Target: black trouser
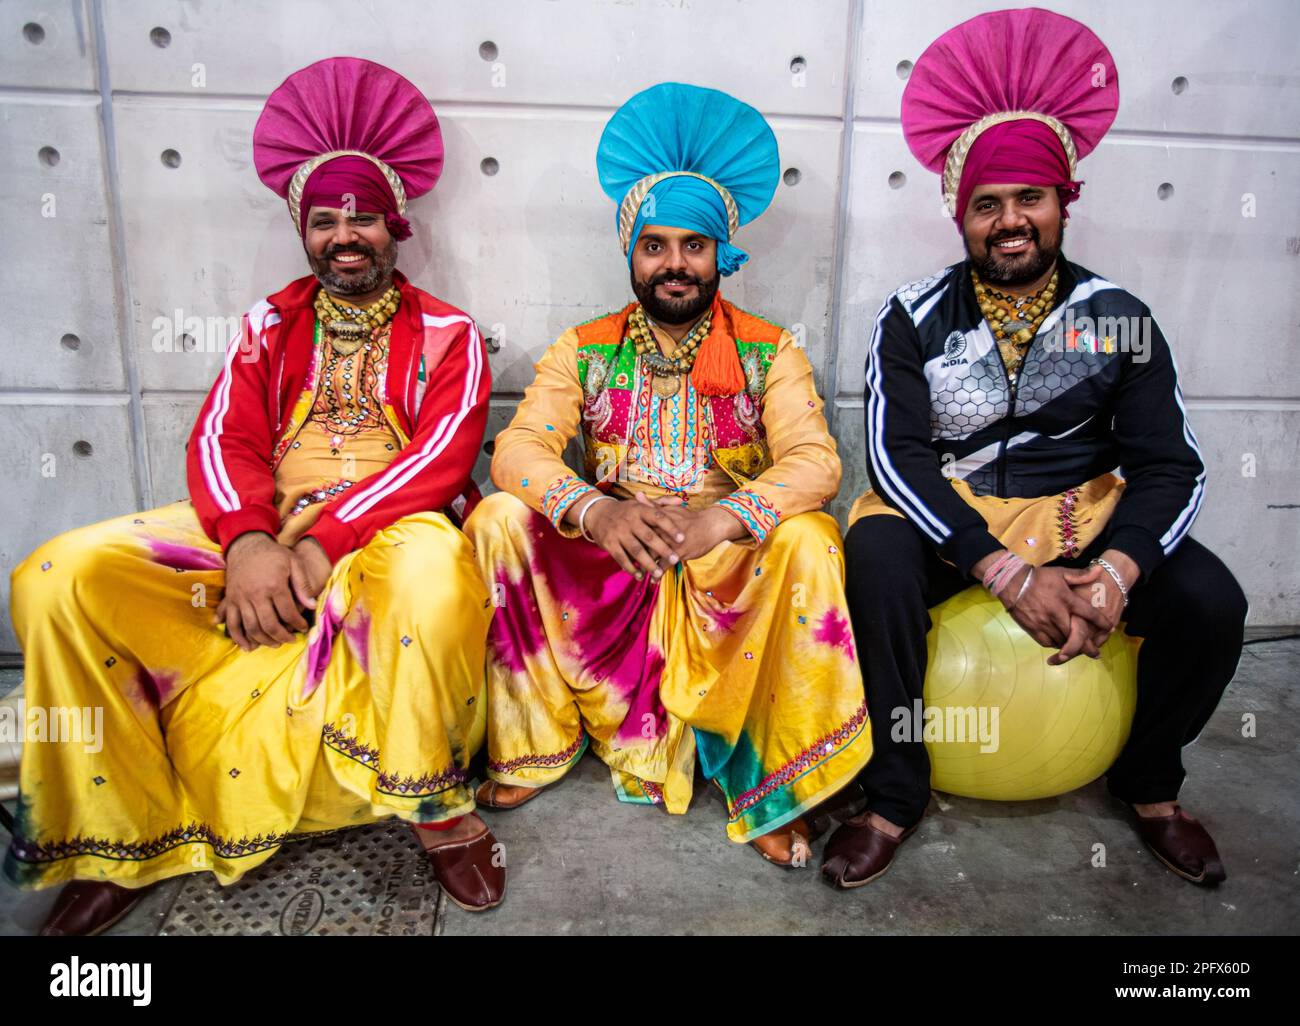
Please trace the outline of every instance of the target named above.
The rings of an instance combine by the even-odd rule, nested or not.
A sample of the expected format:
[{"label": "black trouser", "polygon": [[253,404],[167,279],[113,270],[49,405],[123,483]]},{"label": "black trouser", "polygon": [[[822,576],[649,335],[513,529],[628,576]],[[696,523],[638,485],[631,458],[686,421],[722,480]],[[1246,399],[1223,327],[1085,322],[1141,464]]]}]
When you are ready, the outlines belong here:
[{"label": "black trouser", "polygon": [[[1233,575],[1213,553],[1189,537],[1143,582],[1132,589],[1123,624],[1127,634],[1144,639],[1138,658],[1136,711],[1128,741],[1106,777],[1111,794],[1132,804],[1175,800],[1185,775],[1180,749],[1195,738],[1207,722],[1232,677],[1240,657],[1247,602]],[[923,742],[891,740],[892,711],[922,698],[927,661],[926,635],[932,623],[927,610],[974,583],[940,559],[932,546],[906,519],[876,514],[857,521],[846,537],[847,593],[871,722],[874,754],[859,778],[869,797],[869,809],[903,828],[920,820],[929,798],[930,764]],[[1058,561],[1051,565],[1082,566],[1107,548],[1104,534],[1077,559]]]}]

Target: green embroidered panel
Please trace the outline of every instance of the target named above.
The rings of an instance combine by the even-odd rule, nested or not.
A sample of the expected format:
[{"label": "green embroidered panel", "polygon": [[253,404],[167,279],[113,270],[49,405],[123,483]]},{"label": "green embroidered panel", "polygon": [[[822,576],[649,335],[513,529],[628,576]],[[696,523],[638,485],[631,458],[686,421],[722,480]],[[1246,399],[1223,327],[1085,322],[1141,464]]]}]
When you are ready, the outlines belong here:
[{"label": "green embroidered panel", "polygon": [[579,380],[585,394],[593,395],[605,386],[626,389],[631,387],[636,359],[635,347],[628,338],[619,344],[587,344],[579,346],[577,352]]},{"label": "green embroidered panel", "polygon": [[746,380],[746,390],[756,402],[765,394],[766,379],[767,373],[776,354],[777,348],[776,343],[750,342],[737,339],[736,343],[739,356]]}]

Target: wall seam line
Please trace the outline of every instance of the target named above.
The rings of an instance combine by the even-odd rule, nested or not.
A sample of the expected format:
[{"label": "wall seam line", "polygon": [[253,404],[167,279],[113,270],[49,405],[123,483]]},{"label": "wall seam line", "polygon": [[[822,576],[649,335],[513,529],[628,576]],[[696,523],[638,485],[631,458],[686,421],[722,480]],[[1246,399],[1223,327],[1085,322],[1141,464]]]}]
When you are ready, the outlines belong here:
[{"label": "wall seam line", "polygon": [[130,313],[134,297],[127,251],[123,199],[119,173],[114,115],[103,4],[103,0],[92,0],[91,4],[96,62],[96,76],[100,99],[100,127],[104,151],[106,183],[111,210],[109,229],[118,282],[114,292],[115,312],[129,400],[128,406],[131,422],[135,496],[139,508],[145,509],[153,507],[153,489],[149,462],[139,363],[133,340]]},{"label": "wall seam line", "polygon": [[[853,127],[859,52],[865,0],[851,0],[846,48],[839,175],[830,306],[828,312],[827,337],[822,378],[822,397],[837,396],[842,301],[849,258],[848,232],[849,222],[848,213],[852,174],[854,139]],[[827,423],[831,436],[835,436],[838,421],[836,404],[832,401],[825,404]]]}]

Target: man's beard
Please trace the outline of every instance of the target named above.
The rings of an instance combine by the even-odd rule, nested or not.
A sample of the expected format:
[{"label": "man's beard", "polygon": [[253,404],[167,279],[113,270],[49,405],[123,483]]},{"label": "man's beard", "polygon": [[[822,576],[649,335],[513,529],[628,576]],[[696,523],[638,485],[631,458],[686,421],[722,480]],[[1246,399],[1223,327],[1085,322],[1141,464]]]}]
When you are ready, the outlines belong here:
[{"label": "man's beard", "polygon": [[[1016,287],[1030,284],[1047,273],[1059,257],[1063,235],[1064,222],[1062,218],[1053,244],[1044,244],[1036,227],[1030,223],[1024,230],[996,232],[986,240],[986,256],[977,260],[971,252],[968,240],[964,240],[968,256],[982,281],[989,284]],[[1025,259],[1017,257],[1000,258],[993,246],[998,242],[1026,236],[1033,241],[1035,256]]]},{"label": "man's beard", "polygon": [[[649,317],[658,323],[670,325],[680,325],[694,322],[710,308],[719,286],[719,276],[706,280],[685,273],[665,272],[643,283],[636,279],[635,272],[631,276],[632,289]],[[697,297],[691,298],[660,300],[654,291],[658,285],[669,281],[689,283],[697,286]]]},{"label": "man's beard", "polygon": [[[390,280],[397,258],[397,246],[395,240],[391,240],[382,252],[364,243],[359,242],[345,246],[331,247],[319,259],[308,254],[309,265],[316,278],[329,293],[342,296],[363,295],[374,291]],[[331,271],[330,262],[334,257],[346,253],[355,253],[368,256],[371,261],[369,269],[361,276],[343,275]]]}]

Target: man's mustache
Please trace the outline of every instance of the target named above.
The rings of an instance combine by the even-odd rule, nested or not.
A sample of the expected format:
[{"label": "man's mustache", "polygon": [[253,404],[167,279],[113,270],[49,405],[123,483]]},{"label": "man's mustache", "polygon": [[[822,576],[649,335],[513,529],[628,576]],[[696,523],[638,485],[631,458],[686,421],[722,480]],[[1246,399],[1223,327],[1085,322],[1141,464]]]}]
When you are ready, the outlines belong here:
[{"label": "man's mustache", "polygon": [[684,284],[691,284],[701,287],[705,284],[703,280],[697,277],[690,275],[669,273],[665,273],[656,276],[647,283],[649,287],[655,287],[661,284],[670,282]]},{"label": "man's mustache", "polygon": [[986,241],[986,246],[991,246],[999,242],[1013,239],[1024,238],[1030,239],[1036,243],[1039,241],[1039,233],[1037,229],[1031,225],[1026,230],[1013,232],[1009,231],[1004,231],[988,237]]},{"label": "man's mustache", "polygon": [[371,247],[357,244],[355,245],[333,247],[324,253],[322,259],[332,259],[339,255],[353,253],[371,257],[375,257],[376,251]]}]

